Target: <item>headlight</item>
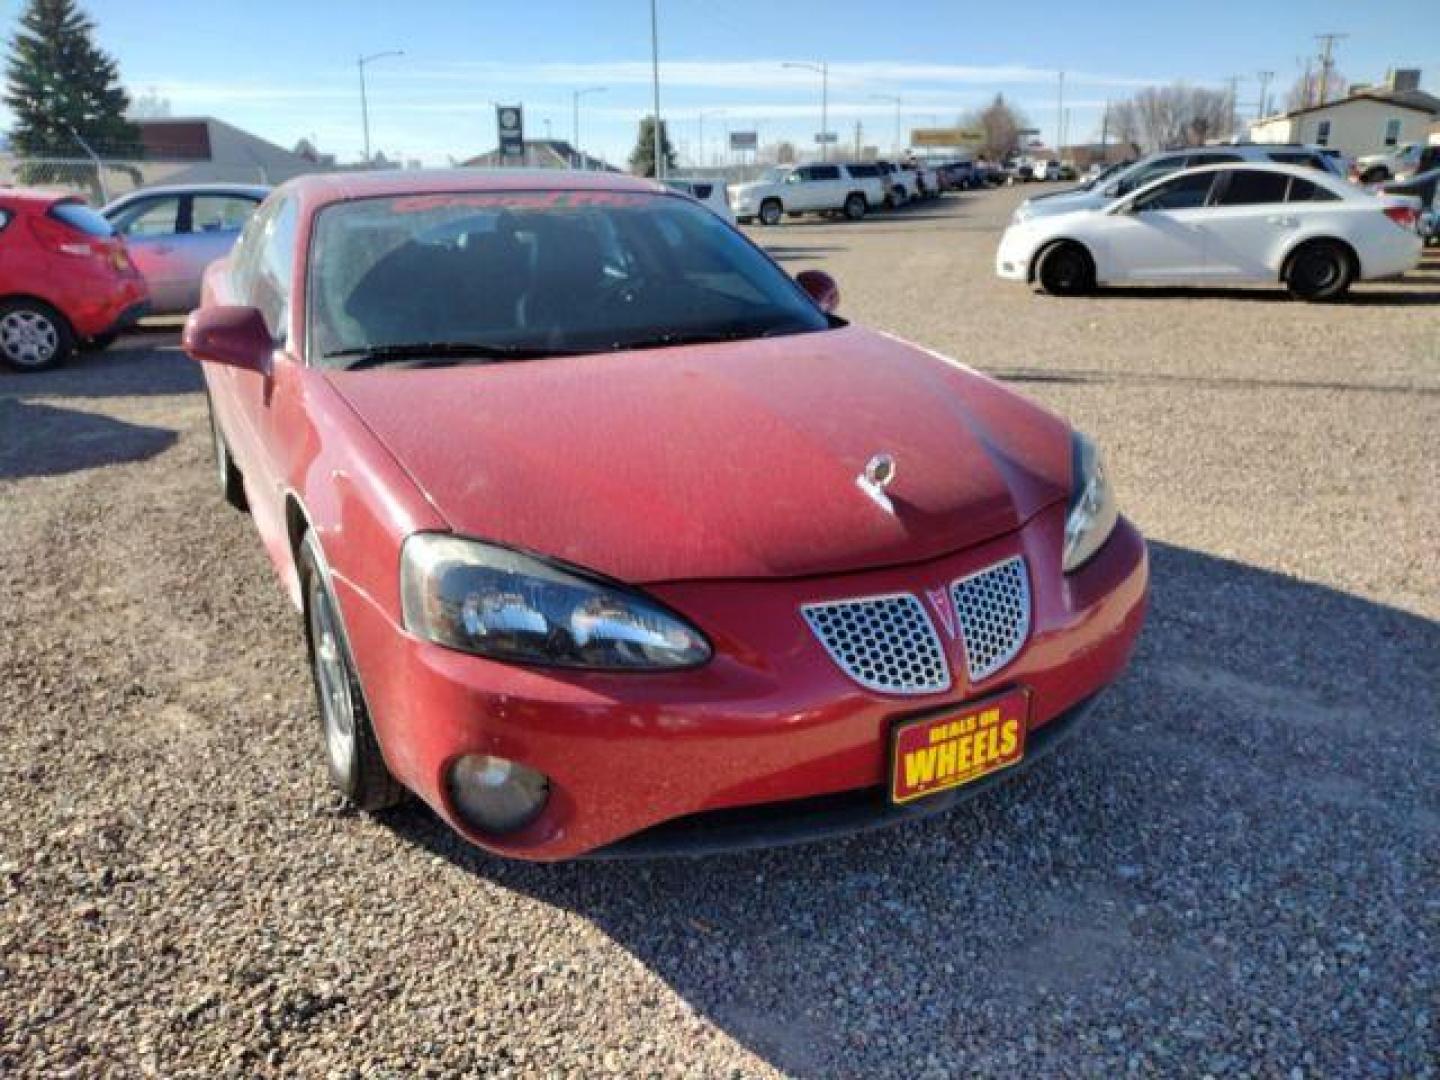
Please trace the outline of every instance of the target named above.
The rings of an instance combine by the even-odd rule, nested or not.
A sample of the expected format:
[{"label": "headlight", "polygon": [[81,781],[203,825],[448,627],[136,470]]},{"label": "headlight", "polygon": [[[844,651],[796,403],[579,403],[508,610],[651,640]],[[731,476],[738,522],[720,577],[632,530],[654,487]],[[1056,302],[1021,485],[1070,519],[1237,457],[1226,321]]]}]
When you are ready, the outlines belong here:
[{"label": "headlight", "polygon": [[1072,436],[1073,489],[1066,522],[1062,565],[1065,572],[1072,572],[1089,560],[1103,545],[1113,530],[1118,518],[1117,504],[1100,454],[1094,443],[1084,435],[1076,433]]},{"label": "headlight", "polygon": [[444,646],[508,662],[609,670],[649,670],[691,667],[707,661],[712,653],[703,635],[655,602],[619,586],[563,569],[515,551],[445,534],[419,533],[407,538],[402,551],[401,590],[405,625],[411,633]]}]

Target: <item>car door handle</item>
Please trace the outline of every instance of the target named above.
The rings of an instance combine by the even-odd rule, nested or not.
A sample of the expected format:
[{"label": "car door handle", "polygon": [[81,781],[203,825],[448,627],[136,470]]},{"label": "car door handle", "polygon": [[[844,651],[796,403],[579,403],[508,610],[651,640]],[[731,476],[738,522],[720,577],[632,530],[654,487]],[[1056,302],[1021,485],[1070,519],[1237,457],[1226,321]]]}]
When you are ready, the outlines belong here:
[{"label": "car door handle", "polygon": [[1266,224],[1276,225],[1284,227],[1294,227],[1298,225],[1298,219],[1292,216],[1284,215],[1271,215],[1266,218]]}]

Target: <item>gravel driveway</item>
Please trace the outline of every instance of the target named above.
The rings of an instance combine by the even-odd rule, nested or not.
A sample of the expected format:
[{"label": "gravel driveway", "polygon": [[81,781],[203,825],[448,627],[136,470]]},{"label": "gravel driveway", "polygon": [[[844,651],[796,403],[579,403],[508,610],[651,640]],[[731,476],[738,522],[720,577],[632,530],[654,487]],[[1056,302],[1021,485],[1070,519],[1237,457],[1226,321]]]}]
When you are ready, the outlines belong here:
[{"label": "gravel driveway", "polygon": [[794,270],[822,266],[840,278],[843,312],[973,362],[1066,413],[1105,444],[1124,504],[1153,542],[1154,610],[1132,670],[1098,709],[1088,734],[1022,778],[938,820],[839,843],[698,861],[537,866],[500,862],[467,848],[415,806],[374,819],[345,811],[326,785],[300,633],[247,519],[221,506],[214,486],[199,378],[168,336],[135,337],[56,374],[0,379],[0,1073],[35,1075],[153,1074],[796,1076],[1092,1075],[1435,1076],[1440,1036],[1440,257],[1406,280],[1364,286],[1343,306],[1292,305],[1274,291],[1126,292],[1085,300],[1050,300],[990,276],[994,247],[1016,192],[961,196],[855,224],[796,222],[754,233]]}]

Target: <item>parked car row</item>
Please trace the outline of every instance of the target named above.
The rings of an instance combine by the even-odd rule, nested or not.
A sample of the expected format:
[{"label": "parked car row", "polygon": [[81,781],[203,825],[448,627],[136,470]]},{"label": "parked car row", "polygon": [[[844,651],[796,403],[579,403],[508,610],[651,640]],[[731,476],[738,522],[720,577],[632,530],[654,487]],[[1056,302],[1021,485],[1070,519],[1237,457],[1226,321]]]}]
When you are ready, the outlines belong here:
[{"label": "parked car row", "polygon": [[757,221],[764,226],[776,226],[786,218],[808,214],[840,215],[855,221],[880,208],[893,209],[918,200],[937,198],[942,192],[941,174],[923,163],[896,163],[882,160],[862,163],[815,163],[771,168],[758,180],[731,186],[729,194],[734,217],[743,224]]},{"label": "parked car row", "polygon": [[0,358],[17,370],[38,371],[62,364],[77,349],[101,349],[144,315],[184,314],[197,305],[205,266],[228,253],[246,222],[269,191],[259,186],[201,185],[142,189],[95,211],[78,197],[50,191],[0,190]]},{"label": "parked car row", "polygon": [[[1016,215],[997,249],[996,270],[1000,277],[1032,283],[1053,294],[1082,294],[1104,284],[1282,282],[1293,296],[1307,300],[1335,300],[1355,281],[1399,275],[1414,268],[1420,259],[1419,199],[1406,195],[1372,194],[1323,169],[1252,159],[1160,171],[1141,163],[1121,175],[1148,174],[1148,180],[1132,183],[1120,194],[1097,199],[1086,196],[1046,200],[1043,212]],[[1105,187],[1102,196],[1127,185],[1116,183]]]}]

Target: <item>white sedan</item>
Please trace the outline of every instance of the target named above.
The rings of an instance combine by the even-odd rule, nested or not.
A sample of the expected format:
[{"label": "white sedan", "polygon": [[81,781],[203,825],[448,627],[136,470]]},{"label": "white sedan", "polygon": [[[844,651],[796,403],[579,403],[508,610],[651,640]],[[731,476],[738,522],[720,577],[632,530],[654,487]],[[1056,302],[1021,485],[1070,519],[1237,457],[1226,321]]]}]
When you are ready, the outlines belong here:
[{"label": "white sedan", "polygon": [[1422,255],[1414,199],[1370,195],[1344,181],[1308,168],[1245,162],[1195,168],[1167,176],[1102,209],[1077,211],[1011,224],[1002,238],[995,261],[999,277],[1036,283],[1047,293],[1080,294],[1100,285],[1126,283],[1178,283],[1283,282],[1294,297],[1326,301],[1341,296],[1354,280],[1390,277],[1414,269]]}]

